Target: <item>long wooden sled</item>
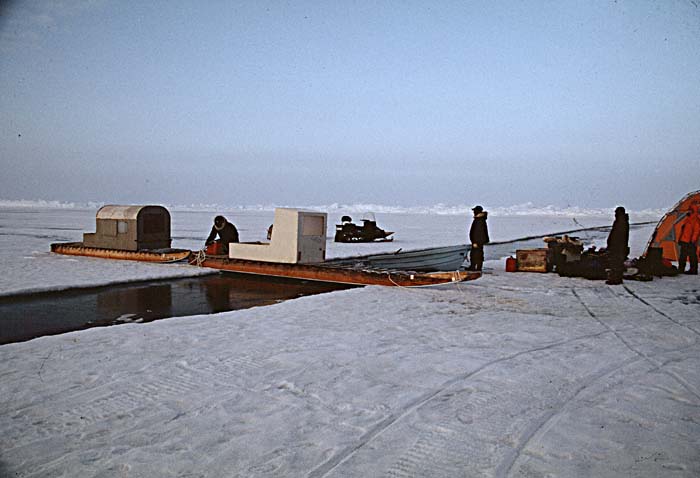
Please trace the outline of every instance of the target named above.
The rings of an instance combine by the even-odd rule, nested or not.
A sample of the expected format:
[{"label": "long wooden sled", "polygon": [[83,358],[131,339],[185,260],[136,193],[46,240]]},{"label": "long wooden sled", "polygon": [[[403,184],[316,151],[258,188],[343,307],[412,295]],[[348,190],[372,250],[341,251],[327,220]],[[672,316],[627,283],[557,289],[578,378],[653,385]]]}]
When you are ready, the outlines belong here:
[{"label": "long wooden sled", "polygon": [[238,259],[230,259],[225,256],[208,256],[202,253],[176,249],[161,251],[128,251],[87,247],[80,242],[51,244],[51,251],[58,254],[113,259],[163,263],[182,261],[186,259],[191,265],[245,274],[353,285],[372,285],[410,287],[420,287],[454,283],[478,278],[481,274],[477,272],[462,271],[425,273],[393,270],[355,269],[319,264],[291,264]]},{"label": "long wooden sled", "polygon": [[83,242],[75,242],[71,243],[55,243],[51,244],[51,251],[55,253],[66,255],[86,256],[90,257],[148,262],[164,263],[177,262],[182,261],[189,258],[191,251],[182,249],[176,249],[148,251],[128,251],[112,249],[103,249],[84,246]]},{"label": "long wooden sled", "polygon": [[232,272],[294,279],[353,285],[372,285],[410,287],[420,287],[454,283],[476,279],[482,275],[478,272],[463,271],[422,273],[403,271],[360,270],[346,269],[318,264],[288,264],[236,259],[230,259],[224,256],[206,256],[193,252],[189,260],[190,264]]}]

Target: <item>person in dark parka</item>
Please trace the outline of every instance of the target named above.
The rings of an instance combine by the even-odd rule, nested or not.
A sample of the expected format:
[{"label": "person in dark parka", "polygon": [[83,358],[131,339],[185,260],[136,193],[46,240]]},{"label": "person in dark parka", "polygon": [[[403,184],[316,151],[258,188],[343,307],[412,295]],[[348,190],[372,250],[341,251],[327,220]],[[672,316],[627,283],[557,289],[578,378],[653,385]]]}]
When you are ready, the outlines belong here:
[{"label": "person in dark parka", "polygon": [[219,241],[222,245],[224,254],[228,254],[229,248],[229,243],[239,243],[239,238],[238,231],[234,225],[226,220],[226,218],[222,216],[216,216],[214,220],[214,224],[210,233],[204,244],[208,245],[216,241],[215,240],[217,235],[219,236]]},{"label": "person in dark parka", "polygon": [[471,244],[470,255],[470,265],[469,270],[478,271],[482,270],[484,259],[484,245],[490,242],[486,220],[487,220],[487,212],[483,210],[483,206],[477,206],[472,209],[474,214],[474,218],[471,225],[469,235]]},{"label": "person in dark parka", "polygon": [[629,217],[624,207],[616,207],[615,214],[615,219],[611,230],[607,240],[607,248],[609,268],[608,280],[605,282],[610,285],[615,285],[622,284],[623,274],[625,269],[624,262],[629,253]]}]

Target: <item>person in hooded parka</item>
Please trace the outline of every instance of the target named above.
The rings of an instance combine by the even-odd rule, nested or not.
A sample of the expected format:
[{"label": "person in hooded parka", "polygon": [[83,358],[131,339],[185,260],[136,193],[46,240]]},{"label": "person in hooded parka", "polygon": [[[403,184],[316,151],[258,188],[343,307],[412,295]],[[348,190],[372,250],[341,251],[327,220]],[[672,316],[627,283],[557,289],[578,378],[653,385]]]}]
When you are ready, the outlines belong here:
[{"label": "person in hooded parka", "polygon": [[205,242],[205,246],[211,244],[215,241],[217,234],[219,237],[219,241],[222,245],[223,251],[227,255],[229,251],[229,243],[239,243],[239,236],[236,227],[231,223],[227,221],[225,217],[219,215],[215,217],[214,224],[210,233]]},{"label": "person in hooded parka", "polygon": [[487,223],[487,212],[483,210],[483,206],[477,206],[472,209],[474,216],[470,229],[469,236],[471,244],[470,255],[470,265],[469,270],[478,271],[482,270],[484,259],[484,245],[490,242]]},{"label": "person in hooded parka", "polygon": [[607,284],[612,285],[617,285],[622,284],[625,267],[624,263],[629,253],[629,217],[624,207],[616,207],[615,214],[615,219],[610,233],[607,240],[607,249],[609,269]]}]

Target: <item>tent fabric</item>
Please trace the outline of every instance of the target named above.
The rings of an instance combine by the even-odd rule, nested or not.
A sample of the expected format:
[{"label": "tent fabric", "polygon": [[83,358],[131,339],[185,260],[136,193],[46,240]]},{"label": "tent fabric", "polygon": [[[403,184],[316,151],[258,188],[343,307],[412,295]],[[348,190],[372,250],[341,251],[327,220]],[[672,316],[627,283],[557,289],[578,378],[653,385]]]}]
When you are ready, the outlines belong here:
[{"label": "tent fabric", "polygon": [[[650,247],[659,247],[663,250],[662,254],[663,258],[673,261],[678,261],[680,250],[677,240],[680,234],[680,224],[685,217],[690,213],[690,209],[693,204],[700,207],[700,191],[696,191],[688,194],[680,201],[667,213],[662,217],[655,229],[648,243],[644,255],[647,256]],[[700,244],[695,245],[700,247]]]}]

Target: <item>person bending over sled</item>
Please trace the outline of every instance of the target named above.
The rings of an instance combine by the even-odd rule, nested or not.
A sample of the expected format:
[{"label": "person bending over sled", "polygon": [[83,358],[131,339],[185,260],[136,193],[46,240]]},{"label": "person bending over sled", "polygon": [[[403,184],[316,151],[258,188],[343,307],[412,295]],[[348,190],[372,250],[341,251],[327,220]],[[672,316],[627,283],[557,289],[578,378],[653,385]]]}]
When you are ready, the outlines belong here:
[{"label": "person bending over sled", "polygon": [[[227,221],[225,217],[219,215],[215,217],[212,229],[207,239],[206,238],[205,245],[207,246],[215,242],[219,242],[221,244],[224,254],[228,254],[229,248],[229,243],[239,243],[239,236],[236,227],[231,223]],[[220,238],[215,241],[217,234]]]}]

